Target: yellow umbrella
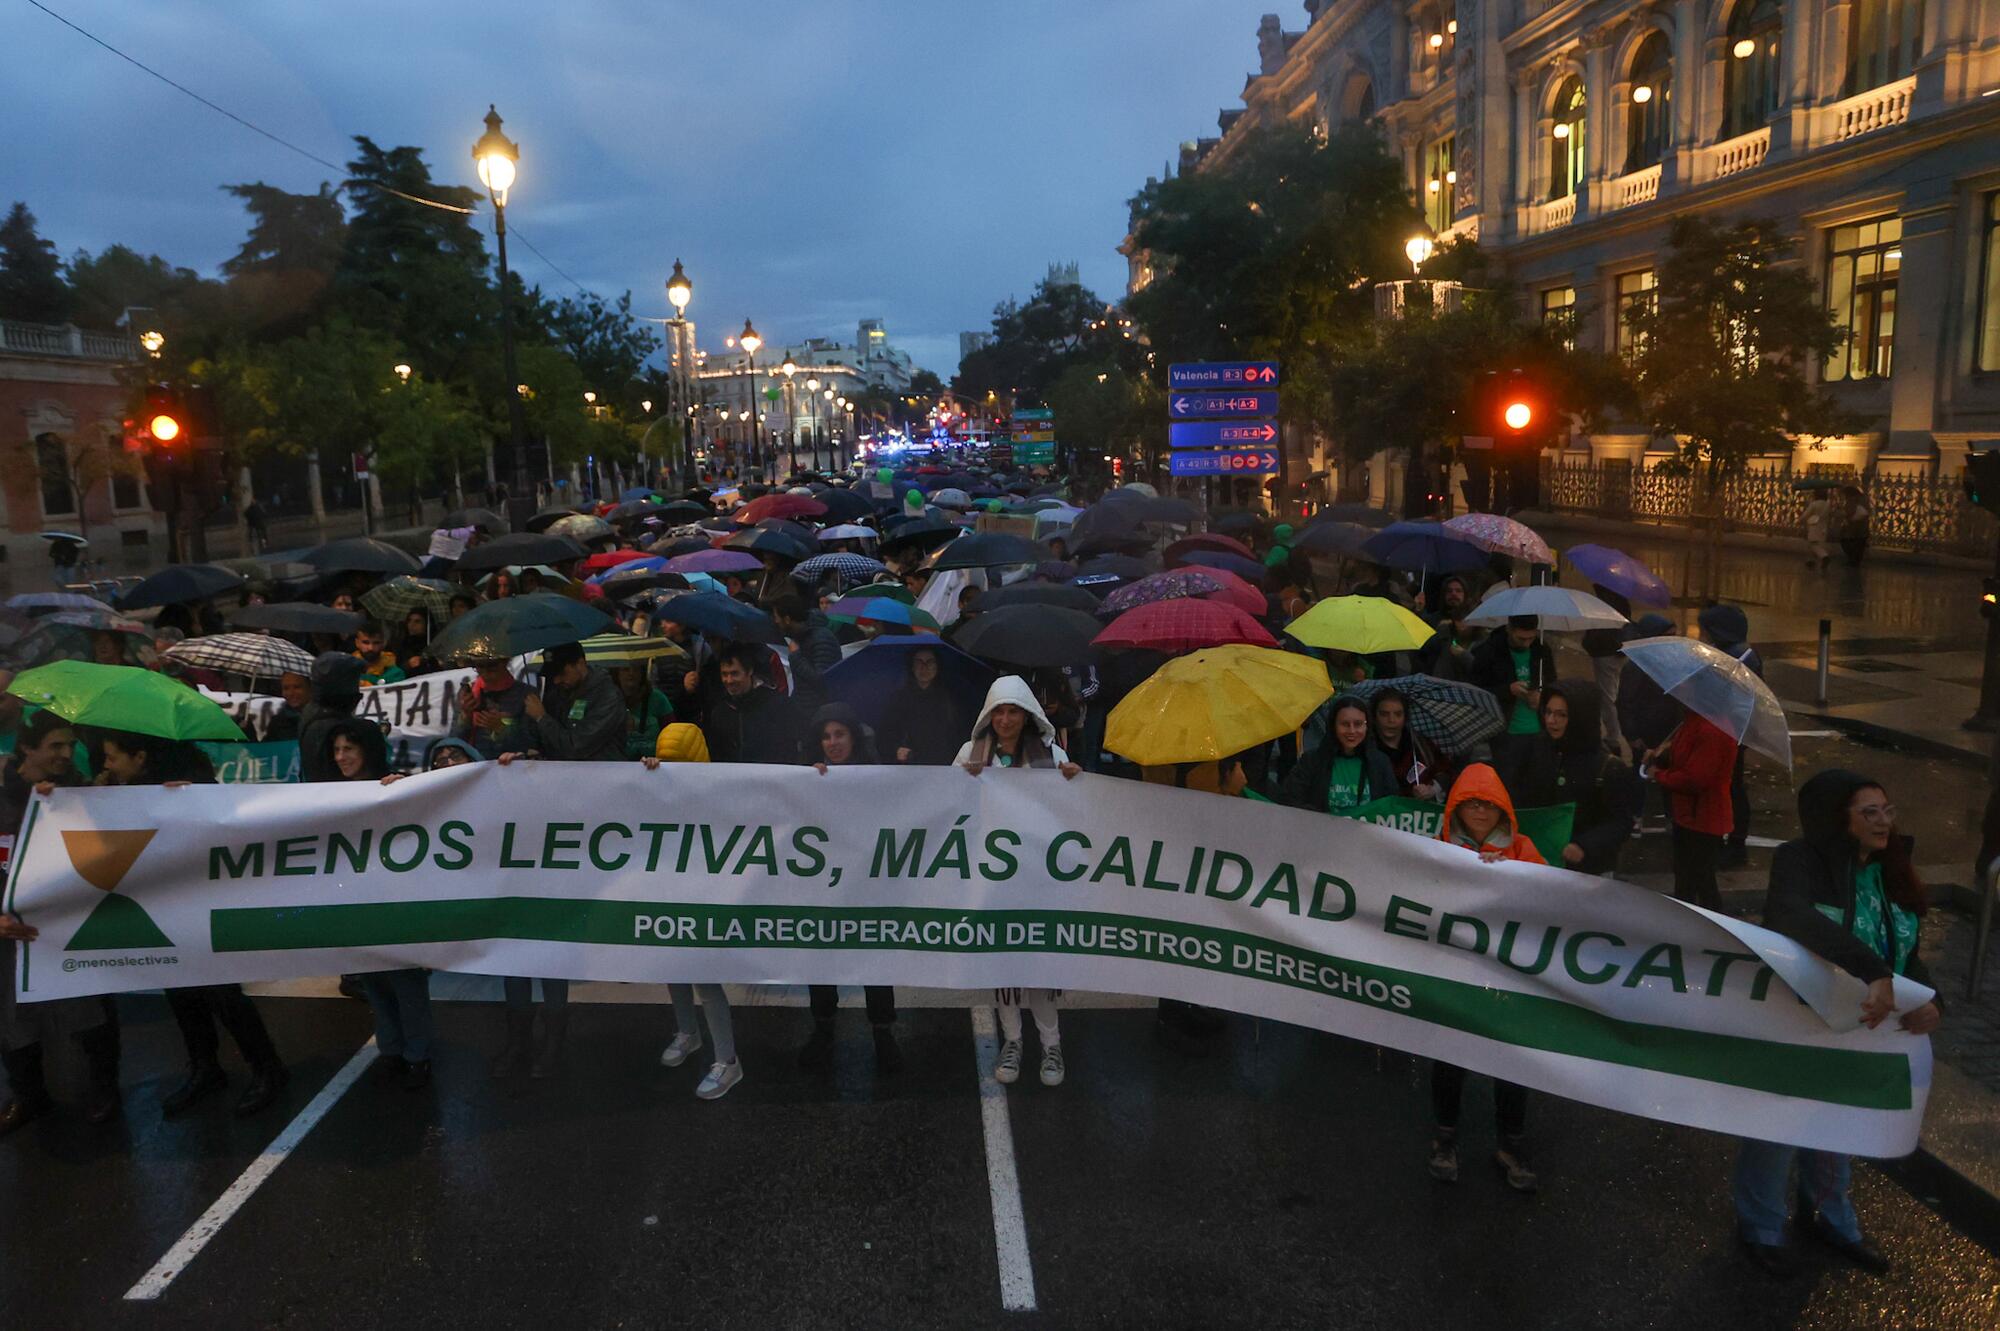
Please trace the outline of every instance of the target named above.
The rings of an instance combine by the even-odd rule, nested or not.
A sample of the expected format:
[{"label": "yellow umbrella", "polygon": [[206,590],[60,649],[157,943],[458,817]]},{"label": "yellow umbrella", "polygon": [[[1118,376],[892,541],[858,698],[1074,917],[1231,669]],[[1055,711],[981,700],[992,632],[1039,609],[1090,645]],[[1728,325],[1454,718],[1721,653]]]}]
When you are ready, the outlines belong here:
[{"label": "yellow umbrella", "polygon": [[1364,655],[1418,649],[1437,631],[1421,617],[1386,598],[1359,595],[1322,599],[1284,628],[1286,634],[1307,646]]},{"label": "yellow umbrella", "polygon": [[1117,705],[1108,718],[1104,747],[1142,766],[1208,761],[1233,755],[1293,731],[1334,693],[1323,663],[1309,657],[1274,649],[1234,644],[1205,649],[1170,661]]}]

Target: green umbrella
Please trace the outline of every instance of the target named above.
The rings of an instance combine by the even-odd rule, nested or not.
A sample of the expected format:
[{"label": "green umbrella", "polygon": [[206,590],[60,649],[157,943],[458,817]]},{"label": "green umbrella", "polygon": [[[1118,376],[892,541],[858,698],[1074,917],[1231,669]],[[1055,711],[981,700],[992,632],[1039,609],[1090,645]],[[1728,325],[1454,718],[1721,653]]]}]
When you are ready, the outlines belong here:
[{"label": "green umbrella", "polygon": [[428,653],[440,661],[502,660],[590,637],[614,626],[609,616],[579,601],[552,593],[540,592],[484,603],[455,621],[434,639]]},{"label": "green umbrella", "polygon": [[157,672],[126,666],[111,666],[79,661],[59,661],[20,673],[6,691],[40,706],[73,723],[171,739],[243,741],[248,738],[218,705],[192,688]]}]

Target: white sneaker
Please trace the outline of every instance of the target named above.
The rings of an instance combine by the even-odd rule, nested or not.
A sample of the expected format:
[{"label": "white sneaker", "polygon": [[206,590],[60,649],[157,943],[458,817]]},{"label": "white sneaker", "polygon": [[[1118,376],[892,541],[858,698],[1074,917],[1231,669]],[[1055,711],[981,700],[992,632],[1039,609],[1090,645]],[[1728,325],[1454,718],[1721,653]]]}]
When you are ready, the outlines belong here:
[{"label": "white sneaker", "polygon": [[689,1057],[703,1047],[703,1040],[699,1034],[690,1032],[676,1033],[662,1053],[659,1059],[662,1065],[668,1067],[678,1067]]},{"label": "white sneaker", "polygon": [[720,1099],[743,1078],[740,1060],[727,1063],[715,1062],[696,1090],[697,1097],[706,1100]]},{"label": "white sneaker", "polygon": [[1050,1045],[1044,1047],[1039,1073],[1042,1084],[1051,1087],[1061,1085],[1065,1077],[1065,1065],[1064,1058],[1060,1045]]},{"label": "white sneaker", "polygon": [[1023,1055],[1022,1040],[1007,1040],[1003,1043],[993,1071],[994,1080],[1003,1085],[1010,1085],[1017,1081],[1020,1074]]}]

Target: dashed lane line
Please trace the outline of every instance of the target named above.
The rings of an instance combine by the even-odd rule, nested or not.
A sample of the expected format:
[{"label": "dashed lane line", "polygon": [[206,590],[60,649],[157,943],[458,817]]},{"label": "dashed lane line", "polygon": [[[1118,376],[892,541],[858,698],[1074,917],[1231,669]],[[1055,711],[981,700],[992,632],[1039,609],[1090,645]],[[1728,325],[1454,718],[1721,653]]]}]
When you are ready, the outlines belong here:
[{"label": "dashed lane line", "polygon": [[994,1080],[990,1072],[1000,1051],[994,1011],[982,1005],[971,1010],[976,1065],[1003,1309],[1012,1312],[1035,1311],[1037,1303],[1005,1087]]}]

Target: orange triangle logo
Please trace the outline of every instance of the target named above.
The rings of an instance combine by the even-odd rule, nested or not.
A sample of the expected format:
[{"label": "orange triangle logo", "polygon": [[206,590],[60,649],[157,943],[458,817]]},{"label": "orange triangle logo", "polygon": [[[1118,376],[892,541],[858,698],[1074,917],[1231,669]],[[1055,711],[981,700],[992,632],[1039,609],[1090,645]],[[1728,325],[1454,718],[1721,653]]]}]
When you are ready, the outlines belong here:
[{"label": "orange triangle logo", "polygon": [[106,893],[115,891],[136,860],[157,834],[157,829],[139,830],[63,830],[62,835],[72,866],[86,882]]}]

